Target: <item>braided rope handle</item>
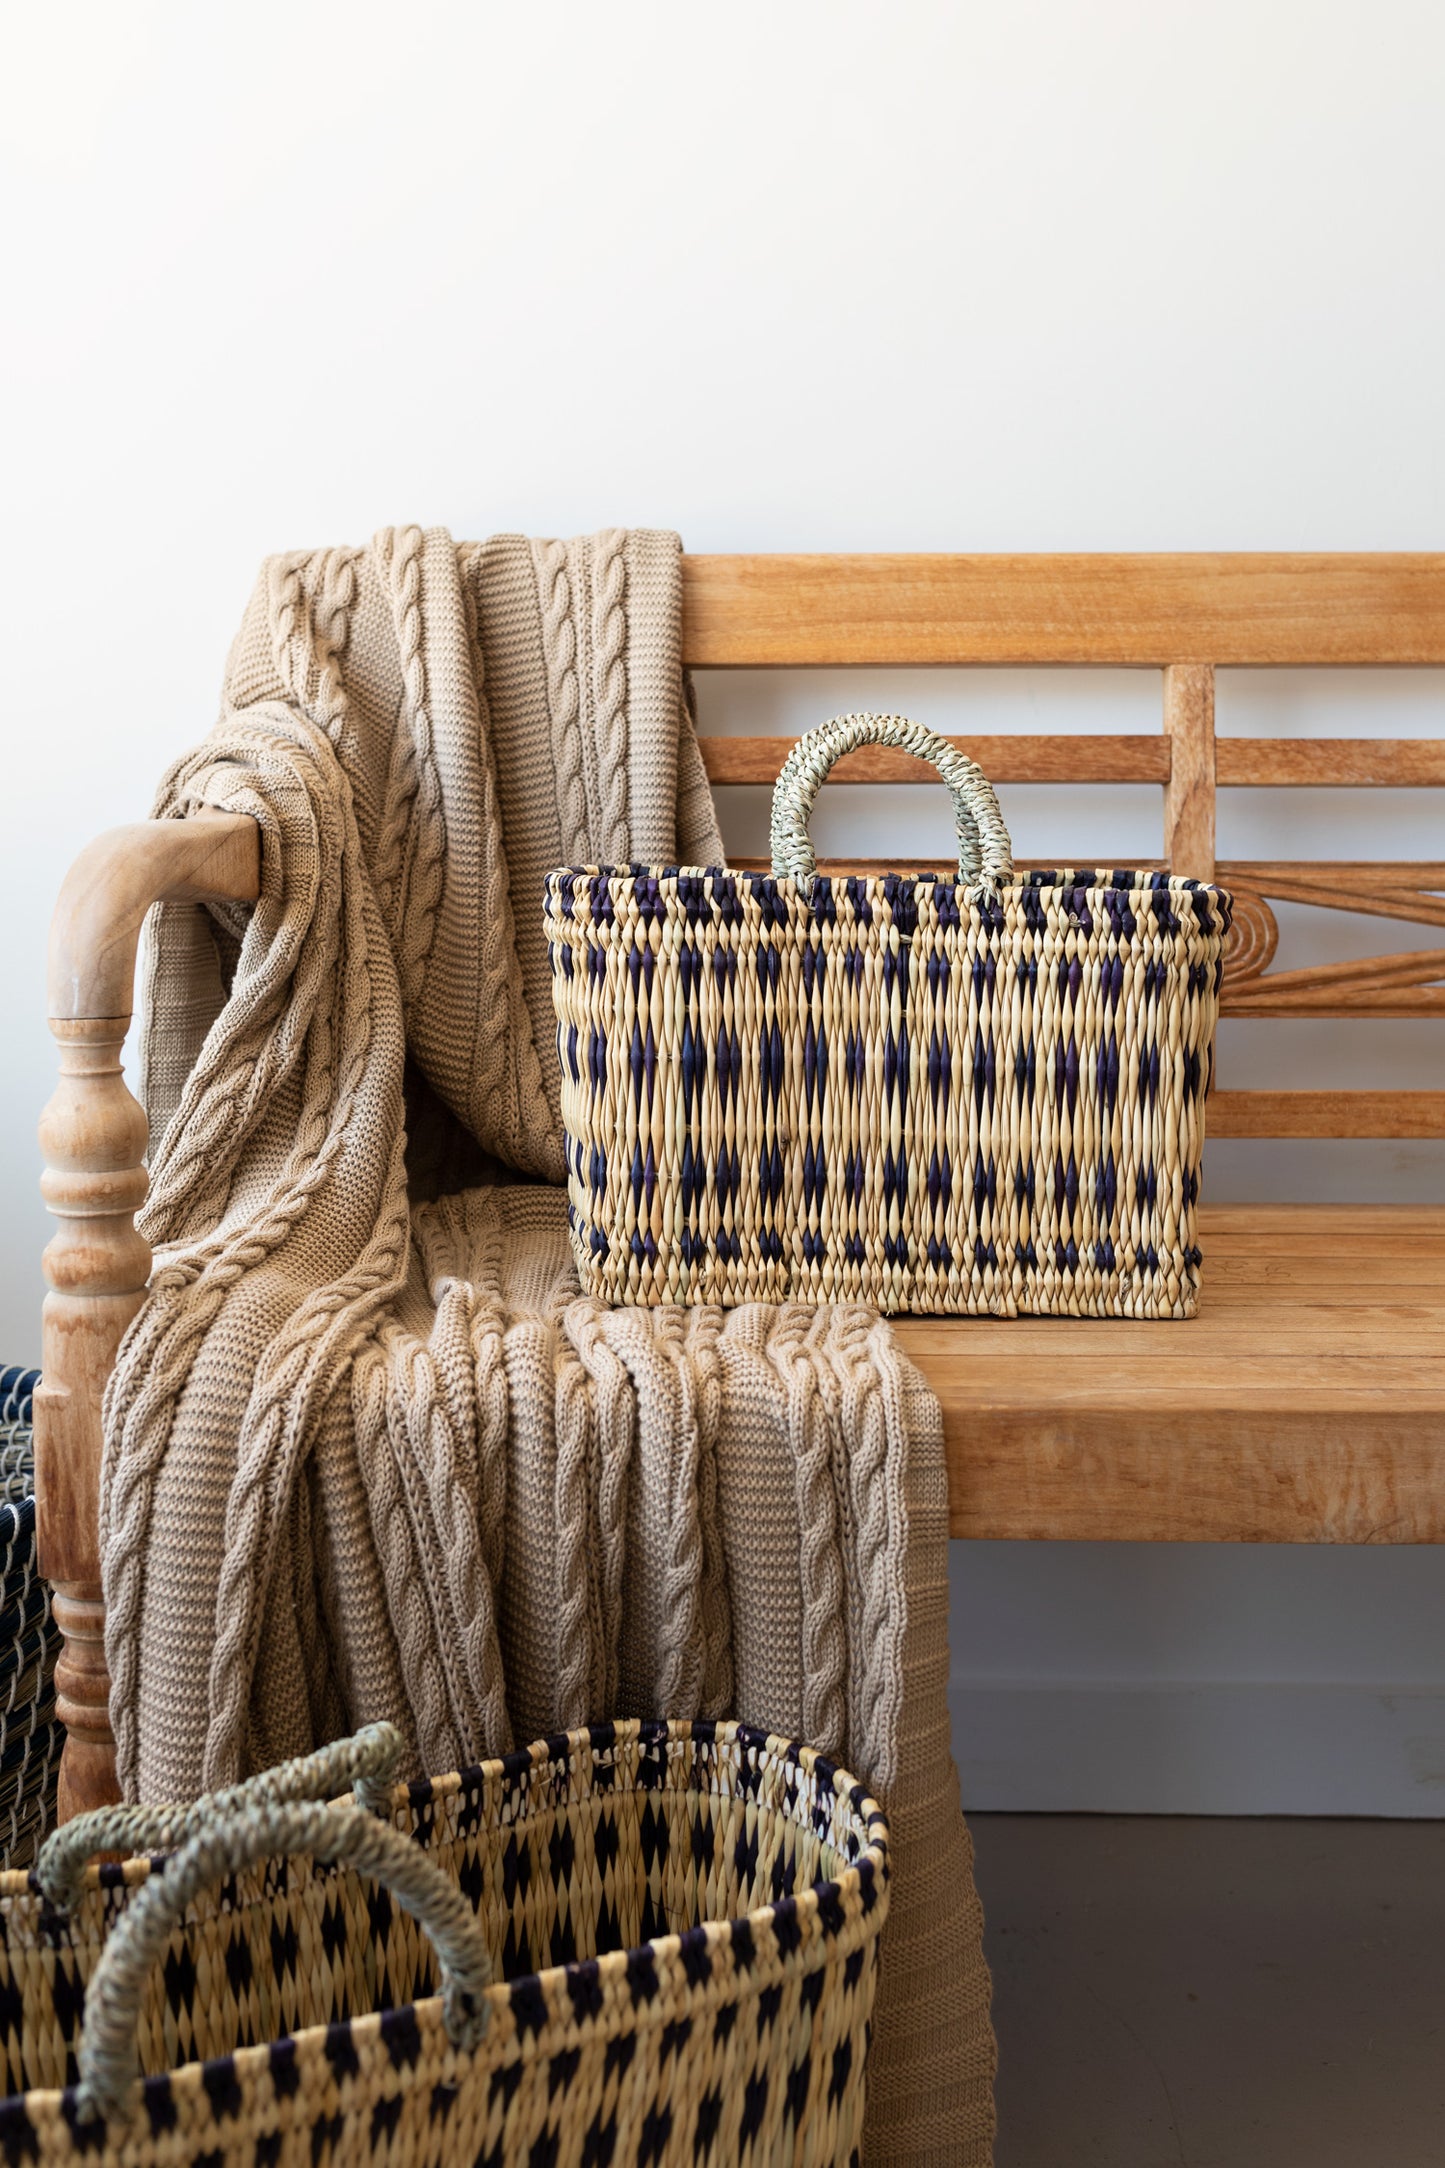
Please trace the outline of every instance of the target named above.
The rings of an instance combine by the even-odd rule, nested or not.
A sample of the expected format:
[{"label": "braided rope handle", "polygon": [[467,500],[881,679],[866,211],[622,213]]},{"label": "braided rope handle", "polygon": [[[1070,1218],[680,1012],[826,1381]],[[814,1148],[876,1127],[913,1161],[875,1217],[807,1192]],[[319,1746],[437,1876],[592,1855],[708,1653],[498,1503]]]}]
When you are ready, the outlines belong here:
[{"label": "braided rope handle", "polygon": [[794,879],[806,895],[816,871],[816,855],[806,827],[818,791],[835,762],[864,743],[895,746],[935,766],[953,798],[958,850],[958,879],[963,886],[999,889],[1012,880],[1012,845],[993,788],[976,765],[936,733],[901,715],[855,713],[836,717],[799,739],[783,765],[773,795],[770,835],[773,877]]},{"label": "braided rope handle", "polygon": [[145,1883],[111,1932],[87,1987],[78,2060],[77,2121],[119,2116],[139,2069],[137,2039],[141,2001],[151,1971],[200,1890],[274,1856],[303,1852],[319,1863],[337,1863],[382,1884],[428,1935],[439,1960],[444,2023],[450,2040],[465,2051],[478,2046],[490,2018],[485,1993],[494,1976],[484,1932],[461,1891],[411,1838],[356,1804],[270,1799],[254,1795],[195,1831],[160,1874]]},{"label": "braided rope handle", "polygon": [[81,1814],[51,1833],[40,1850],[35,1871],[46,1898],[66,1910],[81,1896],[88,1859],[100,1852],[144,1853],[173,1850],[212,1820],[254,1804],[330,1799],[352,1790],[360,1806],[379,1815],[387,1810],[402,1749],[401,1734],[391,1723],[381,1722],[363,1727],[357,1734],[203,1797],[189,1805],[113,1805]]}]

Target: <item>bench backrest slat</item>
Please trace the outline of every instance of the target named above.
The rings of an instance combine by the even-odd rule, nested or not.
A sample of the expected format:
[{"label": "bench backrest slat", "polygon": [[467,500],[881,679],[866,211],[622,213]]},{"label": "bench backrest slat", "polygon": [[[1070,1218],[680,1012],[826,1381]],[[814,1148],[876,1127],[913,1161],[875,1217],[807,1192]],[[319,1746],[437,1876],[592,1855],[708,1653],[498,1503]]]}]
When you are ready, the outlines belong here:
[{"label": "bench backrest slat", "polygon": [[1299,554],[1186,553],[1145,555],[899,555],[689,556],[683,562],[685,660],[699,667],[978,665],[1164,666],[1194,661],[1224,666],[1445,665],[1445,553]]}]

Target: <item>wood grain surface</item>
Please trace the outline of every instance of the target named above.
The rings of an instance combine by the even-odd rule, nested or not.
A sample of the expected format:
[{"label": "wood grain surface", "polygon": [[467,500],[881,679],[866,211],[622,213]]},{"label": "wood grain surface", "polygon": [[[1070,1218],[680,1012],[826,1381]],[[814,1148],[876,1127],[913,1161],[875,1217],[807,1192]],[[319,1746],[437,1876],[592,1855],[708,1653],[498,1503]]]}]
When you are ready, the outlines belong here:
[{"label": "wood grain surface", "polygon": [[1083,1320],[900,1319],[898,1337],[940,1396],[945,1418],[952,1532],[955,1536],[1070,1540],[1416,1542],[1445,1540],[1445,1211],[1427,1207],[1218,1206],[1202,1210],[1203,1292],[1199,1316],[1184,1323]]},{"label": "wood grain surface", "polygon": [[[1445,786],[1445,740],[1263,739],[1220,736],[1215,741],[1215,780],[1220,787],[1379,788]],[[1168,784],[1172,772],[1171,741],[1158,733],[1055,733],[947,735],[947,742],[976,762],[995,783]],[[773,785],[796,739],[778,734],[759,736],[705,736],[701,742],[705,768],[713,785]],[[829,783],[927,782],[930,771],[909,754],[882,747],[867,747],[845,757],[830,771]]]},{"label": "wood grain surface", "polygon": [[[992,782],[1069,783],[1167,783],[1171,766],[1170,743],[1157,734],[947,736],[946,743],[975,762]],[[741,784],[773,786],[796,739],[782,736],[710,736],[700,739],[705,769],[713,786]],[[909,753],[884,746],[866,746],[840,759],[829,772],[828,784],[938,783],[938,773]]]},{"label": "wood grain surface", "polygon": [[1145,555],[699,555],[683,557],[684,663],[708,667],[955,664],[1158,666],[1189,662],[1232,666],[1445,664],[1445,553],[1186,553]]}]

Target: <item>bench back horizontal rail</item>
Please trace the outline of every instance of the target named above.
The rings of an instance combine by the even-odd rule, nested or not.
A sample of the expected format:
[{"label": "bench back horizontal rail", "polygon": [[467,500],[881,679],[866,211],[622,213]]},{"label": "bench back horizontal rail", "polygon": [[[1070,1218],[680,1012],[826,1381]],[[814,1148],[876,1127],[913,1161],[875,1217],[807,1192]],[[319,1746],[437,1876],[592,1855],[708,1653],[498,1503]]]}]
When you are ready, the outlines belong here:
[{"label": "bench back horizontal rail", "polygon": [[1445,553],[1165,553],[1125,555],[700,555],[683,557],[684,660],[696,667],[979,665],[1153,667],[1194,660],[1218,666],[1445,665]]},{"label": "bench back horizontal rail", "polygon": [[[1216,786],[1225,787],[1395,788],[1445,785],[1445,740],[1253,739],[1221,737],[1216,740]],[[1079,734],[950,735],[947,741],[977,763],[994,782],[1053,783],[1167,784],[1172,774],[1173,748],[1162,734]],[[739,737],[704,737],[703,760],[713,785],[774,784],[792,741],[779,736]],[[882,746],[868,746],[848,754],[830,772],[829,781],[838,783],[919,782],[924,774],[911,754]]]},{"label": "bench back horizontal rail", "polygon": [[[1445,789],[1445,739],[1269,739],[1218,737],[1215,727],[1215,671],[1221,667],[1445,666],[1445,554],[1189,554],[1118,556],[684,556],[684,663],[701,668],[989,666],[1154,667],[1163,672],[1160,733],[957,736],[950,741],[999,783],[1159,786],[1163,799],[1162,867],[1226,885],[1236,896],[1236,926],[1227,960],[1221,1013],[1232,1016],[1413,1019],[1445,1017],[1445,943],[1287,971],[1274,969],[1280,903],[1445,928],[1445,862],[1216,862],[1216,796],[1219,788]],[[1445,1091],[1214,1091],[1209,1119],[1213,1135],[1445,1138]],[[778,736],[703,737],[703,759],[714,786],[773,784],[793,740]],[[929,772],[905,753],[869,746],[841,761],[830,780],[848,786],[919,782]]]}]

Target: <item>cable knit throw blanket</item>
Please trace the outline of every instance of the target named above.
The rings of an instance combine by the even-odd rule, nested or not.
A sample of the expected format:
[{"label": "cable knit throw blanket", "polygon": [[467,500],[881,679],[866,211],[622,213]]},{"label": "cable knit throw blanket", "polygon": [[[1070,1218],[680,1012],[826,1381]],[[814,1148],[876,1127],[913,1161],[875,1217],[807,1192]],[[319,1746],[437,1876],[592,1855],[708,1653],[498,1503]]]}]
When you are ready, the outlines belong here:
[{"label": "cable knit throw blanket", "polygon": [[959,2168],[991,2157],[993,2048],[978,1907],[947,1732],[945,1482],[938,1406],[879,1318],[859,1309],[609,1310],[579,1296],[565,1226],[557,1053],[541,907],[543,873],[564,862],[722,861],[680,663],[680,551],[675,536],[618,530],[569,544],[505,537],[475,546],[405,527],[357,547],[278,557],[266,564],[229,660],[222,720],[162,786],[162,816],[209,806],[252,813],[262,826],[262,896],[253,912],[166,906],[153,915],[143,975],[142,1081],[152,1122],[152,1292],[124,1345],[107,1401],[102,1563],[120,1775],[127,1797],[185,1797],[384,1715],[402,1725],[415,1769],[444,1770],[593,1717],[733,1713],[816,1744],[871,1780],[891,1808],[897,1865],[871,2061],[868,2163]]}]

